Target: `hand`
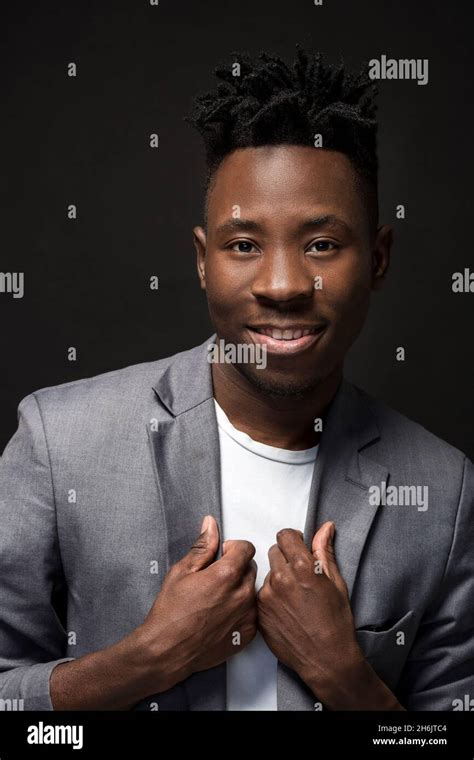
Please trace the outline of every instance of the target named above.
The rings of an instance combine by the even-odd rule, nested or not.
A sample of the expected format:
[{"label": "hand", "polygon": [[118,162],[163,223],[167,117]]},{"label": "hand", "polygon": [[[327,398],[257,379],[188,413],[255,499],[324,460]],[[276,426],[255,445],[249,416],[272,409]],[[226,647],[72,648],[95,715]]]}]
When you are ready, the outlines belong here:
[{"label": "hand", "polygon": [[296,672],[326,706],[332,709],[403,709],[385,684],[378,677],[364,657],[357,641],[347,586],[339,571],[333,549],[334,523],[326,522],[317,530],[312,543],[313,555],[305,545],[301,532],[286,528],[277,534],[277,543],[269,549],[270,570],[257,596],[258,625],[264,639],[277,658]]},{"label": "hand", "polygon": [[152,607],[140,629],[140,633],[150,660],[150,669],[153,681],[150,693],[164,691],[193,673],[216,666],[246,646],[256,635],[256,608],[255,585],[257,567],[253,557],[256,549],[250,542],[239,540],[225,541],[223,547],[223,557],[213,562],[219,543],[219,532],[215,518],[208,516],[203,521],[202,532],[187,555],[170,569]]}]

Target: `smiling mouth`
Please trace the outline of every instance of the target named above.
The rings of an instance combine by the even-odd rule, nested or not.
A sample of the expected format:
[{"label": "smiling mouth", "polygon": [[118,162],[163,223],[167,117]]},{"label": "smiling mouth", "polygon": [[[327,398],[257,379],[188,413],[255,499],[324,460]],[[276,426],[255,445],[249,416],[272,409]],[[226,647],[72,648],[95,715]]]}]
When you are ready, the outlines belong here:
[{"label": "smiling mouth", "polygon": [[280,328],[269,326],[255,327],[257,326],[248,326],[253,342],[264,345],[269,353],[284,355],[293,355],[301,352],[314,345],[319,339],[327,325],[318,325],[313,327],[296,326],[292,328]]}]

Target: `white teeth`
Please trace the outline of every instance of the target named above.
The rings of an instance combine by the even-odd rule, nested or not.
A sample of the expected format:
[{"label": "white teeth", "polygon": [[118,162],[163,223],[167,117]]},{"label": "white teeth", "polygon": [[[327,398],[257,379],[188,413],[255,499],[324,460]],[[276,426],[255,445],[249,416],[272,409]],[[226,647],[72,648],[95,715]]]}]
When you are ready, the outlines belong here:
[{"label": "white teeth", "polygon": [[257,332],[268,336],[276,340],[296,340],[304,336],[318,332],[318,328],[306,329],[287,329],[283,330],[275,328],[252,328]]},{"label": "white teeth", "polygon": [[265,328],[259,331],[268,336],[274,339],[279,340],[296,340],[300,338],[304,335],[307,335],[315,331],[308,329],[304,330],[298,329],[294,330],[290,329],[282,330],[274,328]]}]

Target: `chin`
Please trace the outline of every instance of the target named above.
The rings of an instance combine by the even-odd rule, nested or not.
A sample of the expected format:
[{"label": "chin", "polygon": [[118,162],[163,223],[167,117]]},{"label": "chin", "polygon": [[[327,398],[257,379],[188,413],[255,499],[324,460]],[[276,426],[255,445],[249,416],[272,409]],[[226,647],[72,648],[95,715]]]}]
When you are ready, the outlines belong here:
[{"label": "chin", "polygon": [[248,365],[239,365],[237,368],[252,384],[262,392],[269,396],[278,397],[284,397],[303,398],[309,393],[315,390],[324,378],[324,374],[314,374],[309,377],[296,377],[288,373],[273,373],[266,370],[260,370],[252,368]]}]

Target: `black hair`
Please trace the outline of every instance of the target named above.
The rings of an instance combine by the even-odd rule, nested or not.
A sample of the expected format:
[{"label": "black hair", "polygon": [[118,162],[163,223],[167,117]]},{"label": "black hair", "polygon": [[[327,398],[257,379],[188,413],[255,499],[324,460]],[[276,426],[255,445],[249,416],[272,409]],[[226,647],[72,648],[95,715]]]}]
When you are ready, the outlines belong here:
[{"label": "black hair", "polygon": [[[198,130],[204,139],[207,169],[206,187],[208,188],[214,173],[225,156],[239,148],[284,144],[314,146],[315,134],[322,134],[322,148],[342,152],[351,160],[359,175],[364,178],[371,197],[369,201],[372,226],[378,222],[377,178],[378,174],[376,104],[377,87],[368,75],[366,64],[357,72],[347,72],[343,61],[337,66],[323,62],[322,53],[309,54],[298,44],[296,58],[291,68],[278,56],[261,51],[256,61],[247,53],[232,53],[233,63],[219,65],[214,72],[221,81],[215,91],[200,94],[195,97],[191,114],[186,120]],[[240,66],[236,76],[235,63]]]}]

